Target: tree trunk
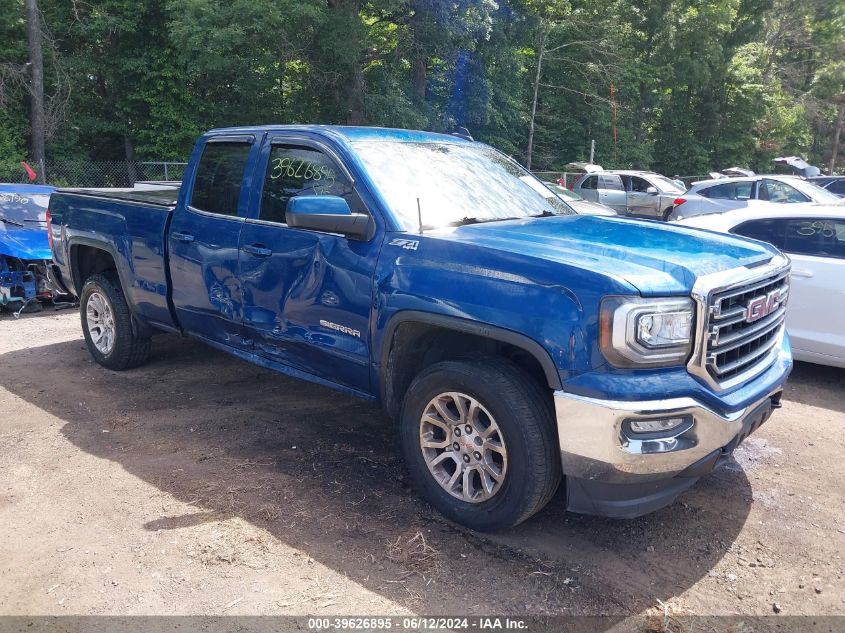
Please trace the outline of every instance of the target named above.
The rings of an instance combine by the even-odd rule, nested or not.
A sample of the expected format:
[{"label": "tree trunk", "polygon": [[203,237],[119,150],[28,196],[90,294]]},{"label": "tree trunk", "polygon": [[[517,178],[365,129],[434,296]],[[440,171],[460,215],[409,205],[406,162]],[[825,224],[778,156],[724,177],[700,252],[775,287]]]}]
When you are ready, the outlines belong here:
[{"label": "tree trunk", "polygon": [[829,174],[833,175],[840,148],[840,138],[842,129],[845,124],[845,94],[841,94],[836,99],[838,102],[838,114],[834,130],[833,139],[831,149],[831,155],[829,169]]},{"label": "tree trunk", "polygon": [[124,143],[125,157],[127,164],[127,175],[130,187],[134,186],[137,180],[137,175],[135,163],[134,146],[127,130],[124,134]]},{"label": "tree trunk", "polygon": [[335,12],[338,23],[344,25],[347,39],[351,44],[356,53],[354,58],[341,60],[338,70],[345,76],[338,86],[338,101],[344,111],[345,123],[349,125],[362,125],[366,123],[366,118],[364,104],[366,89],[362,68],[363,64],[361,57],[365,45],[361,42],[364,27],[360,19],[361,0],[329,0],[329,7]]},{"label": "tree trunk", "polygon": [[33,160],[39,165],[39,178],[41,182],[45,183],[44,167],[45,163],[45,122],[44,99],[44,77],[42,43],[39,14],[36,0],[26,0],[27,29],[31,72],[31,143]]},{"label": "tree trunk", "polygon": [[350,125],[365,125],[367,121],[364,108],[365,84],[362,70],[359,64],[352,68],[352,76],[349,83],[349,114],[347,122]]},{"label": "tree trunk", "polygon": [[526,168],[531,170],[536,115],[543,58],[548,34],[548,31],[544,26],[540,39],[537,61],[537,65],[535,77],[533,85],[533,94],[531,111],[529,127],[528,142],[526,154]]},{"label": "tree trunk", "polygon": [[426,48],[424,23],[427,19],[425,13],[429,0],[417,0],[411,2],[412,15],[410,19],[413,47],[411,73],[412,87],[414,94],[424,101],[427,87],[427,74],[428,56],[425,49]]},{"label": "tree trunk", "polygon": [[413,60],[412,71],[412,82],[414,93],[421,99],[425,99],[427,84],[427,63],[425,57],[419,56]]}]

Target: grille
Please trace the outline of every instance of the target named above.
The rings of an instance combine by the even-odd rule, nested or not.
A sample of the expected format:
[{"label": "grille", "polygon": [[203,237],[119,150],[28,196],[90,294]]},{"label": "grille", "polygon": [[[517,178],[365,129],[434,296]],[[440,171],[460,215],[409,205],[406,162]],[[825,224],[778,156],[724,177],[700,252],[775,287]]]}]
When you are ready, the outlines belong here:
[{"label": "grille", "polygon": [[706,361],[707,371],[714,380],[721,383],[745,373],[764,369],[764,364],[769,358],[768,354],[780,339],[785,317],[785,306],[789,293],[788,272],[781,272],[774,276],[714,294],[709,304],[706,345]]}]

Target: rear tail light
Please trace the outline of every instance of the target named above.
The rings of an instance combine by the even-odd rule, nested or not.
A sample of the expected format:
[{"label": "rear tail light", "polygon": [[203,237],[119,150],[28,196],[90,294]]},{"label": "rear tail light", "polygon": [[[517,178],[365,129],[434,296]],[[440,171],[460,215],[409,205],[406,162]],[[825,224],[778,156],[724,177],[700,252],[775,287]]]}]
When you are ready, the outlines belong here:
[{"label": "rear tail light", "polygon": [[677,198],[673,201],[673,205],[676,207],[681,205],[686,202],[686,199],[682,198]]},{"label": "rear tail light", "polygon": [[46,211],[46,218],[48,242],[51,250],[53,245],[52,240],[52,234],[51,215],[49,206]]}]

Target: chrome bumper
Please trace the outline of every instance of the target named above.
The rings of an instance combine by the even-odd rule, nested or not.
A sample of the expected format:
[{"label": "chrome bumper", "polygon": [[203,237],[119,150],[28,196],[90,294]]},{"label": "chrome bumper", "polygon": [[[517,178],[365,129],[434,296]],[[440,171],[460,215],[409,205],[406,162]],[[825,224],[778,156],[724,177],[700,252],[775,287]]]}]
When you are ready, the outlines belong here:
[{"label": "chrome bumper", "polygon": [[[742,430],[745,418],[782,389],[781,384],[747,407],[727,415],[722,415],[692,398],[681,398],[633,402],[594,399],[557,391],[554,398],[563,473],[569,477],[605,483],[631,484],[671,478],[715,451],[729,445]],[[638,440],[628,436],[623,428],[623,421],[638,418],[675,417],[683,415],[692,416],[693,425],[675,435],[670,433],[658,439]]]}]

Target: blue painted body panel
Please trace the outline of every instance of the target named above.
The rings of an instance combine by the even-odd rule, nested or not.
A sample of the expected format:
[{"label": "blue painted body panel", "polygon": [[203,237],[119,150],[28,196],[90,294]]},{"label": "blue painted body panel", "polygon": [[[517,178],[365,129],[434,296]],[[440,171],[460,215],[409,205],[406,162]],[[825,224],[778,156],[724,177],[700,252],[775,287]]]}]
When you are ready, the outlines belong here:
[{"label": "blue painted body panel", "polygon": [[0,222],[0,254],[24,260],[50,260],[51,254],[46,229],[26,227],[22,228],[9,224]]},{"label": "blue painted body panel", "polygon": [[102,198],[91,195],[58,192],[51,196],[50,206],[52,222],[54,263],[60,272],[63,284],[75,295],[79,295],[82,287],[76,287],[69,260],[71,247],[88,246],[107,248],[113,256],[127,301],[138,319],[157,325],[173,325],[167,301],[169,287],[163,236],[172,211],[167,207]]},{"label": "blue painted body panel", "polygon": [[[351,144],[358,141],[468,143],[464,139],[424,132],[323,126],[270,126],[214,130],[198,139],[174,210],[60,193],[53,196],[55,258],[63,279],[71,279],[69,250],[75,240],[104,243],[114,255],[136,317],[156,327],[174,327],[253,362],[366,397],[380,398],[381,361],[392,319],[407,311],[453,317],[523,335],[540,345],[557,371],[564,389],[584,395],[623,400],[692,396],[720,411],[736,410],[784,381],[789,370],[788,341],[781,360],[751,382],[717,395],[681,368],[630,371],[611,368],[597,348],[600,299],[608,295],[688,296],[698,276],[768,261],[776,251],[760,243],[654,222],[576,215],[493,222],[416,234],[385,203]],[[261,189],[272,141],[319,146],[337,156],[355,184],[355,190],[377,226],[372,240],[361,241],[259,220]],[[235,217],[212,216],[189,207],[198,162],[207,139],[221,136],[249,136],[253,141]]]}]

